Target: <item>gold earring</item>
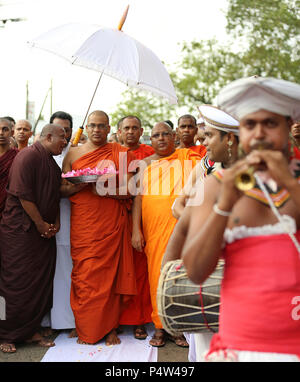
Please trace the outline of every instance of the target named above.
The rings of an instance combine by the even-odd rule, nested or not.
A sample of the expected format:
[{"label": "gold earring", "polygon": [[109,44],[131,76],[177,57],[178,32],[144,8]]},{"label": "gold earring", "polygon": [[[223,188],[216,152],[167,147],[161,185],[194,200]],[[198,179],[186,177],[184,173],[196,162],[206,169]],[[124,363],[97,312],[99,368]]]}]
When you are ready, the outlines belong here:
[{"label": "gold earring", "polygon": [[232,151],[231,147],[233,144],[233,142],[232,141],[228,141],[228,154],[230,159],[232,156]]}]

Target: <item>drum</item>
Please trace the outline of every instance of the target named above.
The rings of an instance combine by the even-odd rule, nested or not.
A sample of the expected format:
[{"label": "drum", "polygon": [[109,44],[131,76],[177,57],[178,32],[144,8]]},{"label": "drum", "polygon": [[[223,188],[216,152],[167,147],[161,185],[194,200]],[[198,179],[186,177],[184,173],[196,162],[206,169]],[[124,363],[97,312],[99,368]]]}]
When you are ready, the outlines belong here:
[{"label": "drum", "polygon": [[192,282],[187,276],[182,260],[176,260],[166,263],[160,275],[157,293],[158,312],[164,329],[172,335],[177,335],[183,332],[218,332],[219,323],[220,290],[223,273],[224,261],[220,259],[215,270],[206,280],[203,284],[199,285]]}]

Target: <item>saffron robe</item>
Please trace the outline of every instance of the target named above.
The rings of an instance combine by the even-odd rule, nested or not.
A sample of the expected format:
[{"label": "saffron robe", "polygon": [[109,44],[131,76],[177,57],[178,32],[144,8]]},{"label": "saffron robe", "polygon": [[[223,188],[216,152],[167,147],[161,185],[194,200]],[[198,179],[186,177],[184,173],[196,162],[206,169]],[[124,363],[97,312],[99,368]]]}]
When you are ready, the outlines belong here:
[{"label": "saffron robe", "polygon": [[[150,295],[150,288],[149,284],[148,273],[147,258],[144,252],[145,251],[139,252],[133,248],[133,255],[137,286],[137,295],[132,299],[127,307],[123,312],[120,318],[120,325],[141,325],[152,321],[151,316],[152,311],[152,307]],[[130,151],[135,155],[136,159],[143,159],[151,155],[155,152],[152,147],[144,144],[141,144],[138,149]]]},{"label": "saffron robe", "polygon": [[154,154],[155,153],[154,149],[150,146],[145,144],[140,144],[139,148],[131,151],[135,156],[136,159],[143,159],[149,156]]},{"label": "saffron robe", "polygon": [[[79,338],[88,343],[96,343],[112,330],[118,327],[121,312],[129,298],[136,294],[136,287],[131,240],[130,223],[128,215],[128,201],[99,196],[92,192],[92,186],[88,185],[84,189],[70,197],[71,205],[71,253],[73,264],[71,290],[71,306],[74,314],[76,327]],[[74,170],[97,166],[100,161],[111,161],[119,172],[119,157],[122,152],[126,154],[128,161],[135,158],[128,150],[117,143],[108,143],[82,156],[71,165]]]},{"label": "saffron robe", "polygon": [[6,197],[7,196],[6,189],[8,181],[9,171],[13,161],[18,152],[18,150],[14,148],[10,148],[7,152],[0,156],[0,218],[1,220],[1,215],[4,208]]},{"label": "saffron robe", "polygon": [[204,157],[206,154],[206,147],[203,145],[195,145],[188,148],[191,150],[192,150],[197,153],[202,157]]},{"label": "saffron robe", "polygon": [[44,221],[54,224],[59,211],[61,172],[51,155],[45,149],[40,142],[36,143],[20,151],[14,160],[10,171],[7,192],[7,198],[0,226],[0,250],[1,256],[0,279],[0,296],[5,297],[6,307],[6,320],[0,321],[0,341],[13,342],[21,342],[32,337],[38,330],[44,316],[52,308],[53,280],[55,270],[56,252],[56,244],[55,237],[48,239],[42,238],[35,225],[23,208],[19,198],[35,203]]},{"label": "saffron robe", "polygon": [[142,218],[142,222],[144,237],[146,244],[144,249],[147,257],[151,299],[153,308],[152,319],[156,328],[163,328],[158,315],[156,297],[158,282],[160,273],[161,263],[167,244],[177,221],[172,214],[171,207],[184,186],[194,166],[201,161],[201,156],[189,149],[177,149],[174,153],[169,156],[154,162],[145,169],[143,177]]}]

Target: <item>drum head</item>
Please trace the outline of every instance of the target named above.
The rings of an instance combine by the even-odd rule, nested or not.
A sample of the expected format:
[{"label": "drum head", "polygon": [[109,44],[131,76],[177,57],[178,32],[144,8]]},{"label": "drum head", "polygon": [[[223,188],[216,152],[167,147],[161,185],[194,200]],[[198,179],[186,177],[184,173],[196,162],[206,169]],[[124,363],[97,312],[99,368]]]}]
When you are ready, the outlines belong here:
[{"label": "drum head", "polygon": [[223,261],[219,262],[215,270],[207,279],[203,284],[199,285],[192,282],[187,276],[182,260],[175,260],[167,263],[162,270],[159,281],[157,294],[158,312],[164,329],[172,335],[177,335],[183,332],[218,332],[218,325],[220,301],[220,288],[223,275]]}]

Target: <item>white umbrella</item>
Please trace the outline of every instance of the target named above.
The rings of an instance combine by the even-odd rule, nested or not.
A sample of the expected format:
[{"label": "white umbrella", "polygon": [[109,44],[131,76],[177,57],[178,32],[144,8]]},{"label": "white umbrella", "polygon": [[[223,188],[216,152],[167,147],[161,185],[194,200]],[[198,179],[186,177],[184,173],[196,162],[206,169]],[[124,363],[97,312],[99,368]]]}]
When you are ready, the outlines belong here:
[{"label": "white umbrella", "polygon": [[165,67],[159,58],[149,49],[136,40],[121,31],[122,26],[127,15],[128,7],[120,23],[118,29],[113,29],[102,27],[98,25],[89,25],[78,23],[66,24],[53,29],[43,34],[29,42],[30,45],[48,51],[66,59],[72,64],[81,66],[101,72],[95,93],[103,74],[108,75],[123,82],[129,86],[139,89],[149,91],[155,95],[165,97],[172,104],[177,104],[177,98],[173,84]]}]

